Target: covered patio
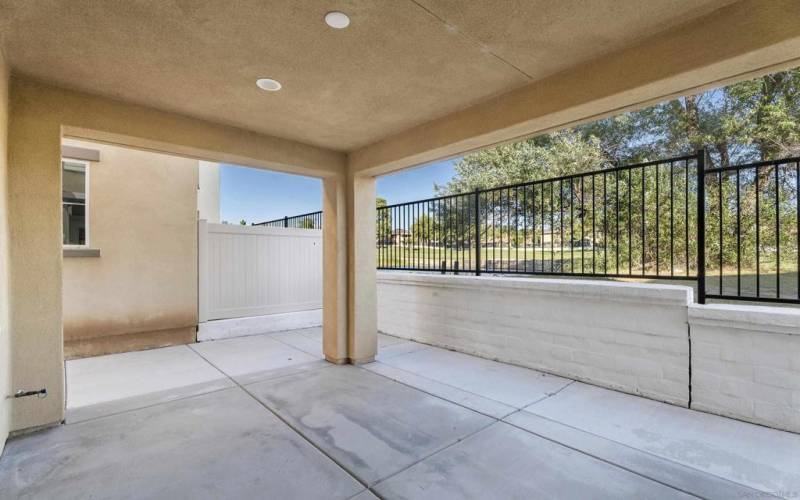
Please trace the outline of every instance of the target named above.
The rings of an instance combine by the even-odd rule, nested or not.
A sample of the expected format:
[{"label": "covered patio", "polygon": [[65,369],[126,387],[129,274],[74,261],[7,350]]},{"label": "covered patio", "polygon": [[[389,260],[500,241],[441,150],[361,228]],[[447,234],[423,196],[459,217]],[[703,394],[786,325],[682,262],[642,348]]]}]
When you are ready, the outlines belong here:
[{"label": "covered patio", "polygon": [[800,436],[793,434],[636,397],[547,374],[381,334],[377,361],[359,366],[338,366],[322,361],[320,329],[315,328],[69,361],[67,365],[68,401],[66,425],[10,441],[0,464],[0,497],[5,498],[289,498],[691,498],[746,498],[790,495],[800,490]]},{"label": "covered patio", "polygon": [[[800,65],[800,4],[795,0],[629,0],[465,2],[442,0],[291,0],[94,2],[86,0],[0,1],[0,498],[640,498],[800,497],[800,311],[695,304],[690,288],[581,281],[377,273],[376,177],[627,111]],[[314,177],[322,183],[322,328],[197,343],[195,311],[190,311],[187,344],[64,362],[62,144],[65,138]],[[121,306],[139,291],[120,285],[106,295]],[[138,253],[125,264],[151,290],[159,287],[137,274]],[[141,200],[168,212],[164,197]],[[800,160],[793,178],[800,186]]]}]

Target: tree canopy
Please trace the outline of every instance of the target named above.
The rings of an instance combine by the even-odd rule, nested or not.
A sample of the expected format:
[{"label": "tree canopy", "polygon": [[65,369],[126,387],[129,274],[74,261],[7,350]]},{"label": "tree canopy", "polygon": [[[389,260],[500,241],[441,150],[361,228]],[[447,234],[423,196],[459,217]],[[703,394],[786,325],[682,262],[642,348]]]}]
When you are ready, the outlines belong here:
[{"label": "tree canopy", "polygon": [[712,166],[727,166],[732,164],[800,155],[800,68],[772,74],[694,95],[683,97],[640,110],[634,111],[512,143],[485,149],[466,156],[456,166],[456,177],[445,185],[435,187],[439,194],[450,194],[607,168],[619,163],[633,163],[689,154],[700,148],[707,148]]}]

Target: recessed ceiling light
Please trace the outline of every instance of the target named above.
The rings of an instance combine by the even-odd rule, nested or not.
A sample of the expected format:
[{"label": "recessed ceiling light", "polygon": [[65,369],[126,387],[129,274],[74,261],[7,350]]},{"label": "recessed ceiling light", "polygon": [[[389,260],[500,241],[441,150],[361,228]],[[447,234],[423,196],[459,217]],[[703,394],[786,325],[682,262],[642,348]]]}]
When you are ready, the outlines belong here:
[{"label": "recessed ceiling light", "polygon": [[325,22],[331,27],[337,29],[343,29],[349,26],[350,22],[350,18],[345,14],[341,12],[337,11],[333,11],[325,14]]},{"label": "recessed ceiling light", "polygon": [[279,91],[282,87],[281,83],[275,80],[267,78],[261,78],[256,81],[256,85],[263,90],[268,91]]}]

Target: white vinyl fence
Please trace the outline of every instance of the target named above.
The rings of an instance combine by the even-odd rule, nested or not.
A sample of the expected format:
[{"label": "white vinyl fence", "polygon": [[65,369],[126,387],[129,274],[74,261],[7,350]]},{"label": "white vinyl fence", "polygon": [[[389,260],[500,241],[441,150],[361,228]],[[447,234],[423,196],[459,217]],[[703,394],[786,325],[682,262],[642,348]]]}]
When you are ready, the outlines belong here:
[{"label": "white vinyl fence", "polygon": [[198,225],[199,305],[200,322],[219,319],[238,318],[317,309],[322,308],[322,243],[321,230],[215,224],[200,220]]}]

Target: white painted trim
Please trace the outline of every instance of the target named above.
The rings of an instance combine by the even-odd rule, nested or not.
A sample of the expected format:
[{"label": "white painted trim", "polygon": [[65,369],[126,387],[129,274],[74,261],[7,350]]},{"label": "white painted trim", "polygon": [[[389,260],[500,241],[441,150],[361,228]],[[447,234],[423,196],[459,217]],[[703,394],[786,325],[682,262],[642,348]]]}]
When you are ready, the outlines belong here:
[{"label": "white painted trim", "polygon": [[208,224],[206,220],[199,220],[198,223],[198,320],[201,324],[208,319],[208,259]]},{"label": "white painted trim", "polygon": [[322,323],[322,309],[313,310],[240,318],[208,321],[199,325],[197,337],[198,342],[253,335],[305,328],[320,327]]}]

